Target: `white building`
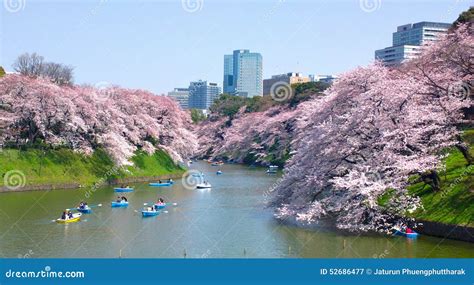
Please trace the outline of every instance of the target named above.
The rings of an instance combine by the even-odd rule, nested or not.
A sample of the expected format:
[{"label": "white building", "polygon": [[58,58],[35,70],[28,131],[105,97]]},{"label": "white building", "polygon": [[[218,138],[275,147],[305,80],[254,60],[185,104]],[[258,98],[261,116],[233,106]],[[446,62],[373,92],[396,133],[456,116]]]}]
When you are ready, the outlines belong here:
[{"label": "white building", "polygon": [[380,60],[387,66],[391,66],[398,65],[404,61],[417,57],[421,50],[421,46],[429,42],[437,40],[439,36],[447,32],[451,25],[447,23],[425,22],[421,22],[413,24],[408,24],[397,27],[397,31],[393,33],[392,40],[392,46],[375,51],[375,59]]},{"label": "white building", "polygon": [[189,89],[185,88],[176,88],[172,91],[168,92],[167,96],[172,98],[173,99],[178,102],[182,109],[188,109],[189,107]]}]

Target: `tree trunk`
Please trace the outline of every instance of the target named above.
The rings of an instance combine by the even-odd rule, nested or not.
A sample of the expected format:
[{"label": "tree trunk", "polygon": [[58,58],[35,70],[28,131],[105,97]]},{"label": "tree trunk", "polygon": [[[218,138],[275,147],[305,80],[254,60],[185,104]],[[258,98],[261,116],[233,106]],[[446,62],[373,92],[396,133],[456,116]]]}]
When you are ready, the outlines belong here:
[{"label": "tree trunk", "polygon": [[466,145],[462,144],[457,144],[456,147],[462,154],[466,160],[468,164],[468,165],[472,165],[474,161],[474,159],[472,155],[470,154],[469,149]]},{"label": "tree trunk", "polygon": [[440,179],[438,174],[436,170],[432,170],[423,174],[422,175],[422,180],[426,183],[430,185],[435,192],[436,190],[436,192],[440,190]]}]

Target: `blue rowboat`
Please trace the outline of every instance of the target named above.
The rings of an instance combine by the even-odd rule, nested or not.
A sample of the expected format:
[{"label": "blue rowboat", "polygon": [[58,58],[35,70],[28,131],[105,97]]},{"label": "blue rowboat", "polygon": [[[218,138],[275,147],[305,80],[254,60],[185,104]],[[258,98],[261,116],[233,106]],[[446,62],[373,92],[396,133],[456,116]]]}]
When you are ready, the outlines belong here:
[{"label": "blue rowboat", "polygon": [[82,208],[78,207],[76,209],[77,211],[85,214],[89,214],[92,213],[92,209],[89,207]]},{"label": "blue rowboat", "polygon": [[152,211],[146,210],[142,210],[142,216],[145,217],[150,217],[159,215],[159,211]]},{"label": "blue rowboat", "polygon": [[133,192],[134,190],[134,188],[124,188],[118,187],[113,189],[115,190],[113,191],[118,192]]},{"label": "blue rowboat", "polygon": [[168,182],[164,183],[149,183],[149,186],[158,187],[167,186],[171,186],[172,183]]},{"label": "blue rowboat", "polygon": [[128,201],[122,201],[120,202],[114,201],[111,202],[111,207],[128,207],[129,203]]},{"label": "blue rowboat", "polygon": [[162,204],[154,204],[155,209],[157,210],[164,209],[166,207],[166,203]]},{"label": "blue rowboat", "polygon": [[404,236],[408,238],[416,238],[420,235],[419,234],[413,231],[412,233],[408,233],[397,230],[396,229],[394,235],[400,236]]}]

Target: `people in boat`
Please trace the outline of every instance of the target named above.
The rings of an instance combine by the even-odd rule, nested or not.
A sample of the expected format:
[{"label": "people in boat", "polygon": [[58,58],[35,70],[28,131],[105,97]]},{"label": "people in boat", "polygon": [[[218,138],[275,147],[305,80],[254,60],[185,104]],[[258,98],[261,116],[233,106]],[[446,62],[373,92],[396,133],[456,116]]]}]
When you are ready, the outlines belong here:
[{"label": "people in boat", "polygon": [[67,213],[68,217],[68,219],[72,219],[73,217],[73,215],[71,211],[68,211],[68,215]]},{"label": "people in boat", "polygon": [[122,201],[122,197],[118,196],[116,201],[119,203]]},{"label": "people in boat", "polygon": [[85,203],[84,202],[80,202],[79,207],[79,209],[84,209],[85,207]]},{"label": "people in boat", "polygon": [[62,216],[61,214],[61,219],[64,220],[66,220],[67,215],[66,211],[63,211]]},{"label": "people in boat", "polygon": [[413,230],[411,228],[407,227],[405,232],[408,234],[414,233],[413,232]]},{"label": "people in boat", "polygon": [[121,199],[122,202],[128,202],[127,198],[124,196],[122,196]]},{"label": "people in boat", "polygon": [[164,199],[160,197],[157,202],[156,204],[158,205],[162,205],[165,204],[164,201]]},{"label": "people in boat", "polygon": [[162,183],[161,179],[157,181],[159,182],[158,183],[162,184],[160,183]]},{"label": "people in boat", "polygon": [[170,177],[168,180],[168,183],[172,183],[173,181]]}]

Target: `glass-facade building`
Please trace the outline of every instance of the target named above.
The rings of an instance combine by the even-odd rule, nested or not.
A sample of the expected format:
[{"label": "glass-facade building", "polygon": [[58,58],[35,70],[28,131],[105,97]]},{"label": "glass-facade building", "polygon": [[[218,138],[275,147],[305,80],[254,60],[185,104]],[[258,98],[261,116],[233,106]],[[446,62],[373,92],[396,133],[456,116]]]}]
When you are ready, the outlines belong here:
[{"label": "glass-facade building", "polygon": [[189,108],[196,109],[201,109],[205,110],[209,108],[212,104],[219,96],[221,92],[221,88],[215,83],[199,80],[200,81],[190,82],[189,89]]},{"label": "glass-facade building", "polygon": [[263,76],[262,57],[260,53],[255,53],[245,49],[241,50],[235,50],[232,55],[224,55],[224,92],[227,93],[245,97],[263,96]]},{"label": "glass-facade building", "polygon": [[223,92],[229,94],[233,94],[235,90],[233,83],[233,55],[224,55],[224,75],[223,88]]},{"label": "glass-facade building", "polygon": [[451,25],[447,23],[427,22],[421,22],[413,24],[408,24],[397,27],[397,31],[393,33],[392,40],[392,46],[375,51],[375,58],[382,61],[386,65],[390,66],[397,65],[405,61],[416,57],[420,52],[420,47],[425,44],[436,40],[441,35],[447,32]]}]

